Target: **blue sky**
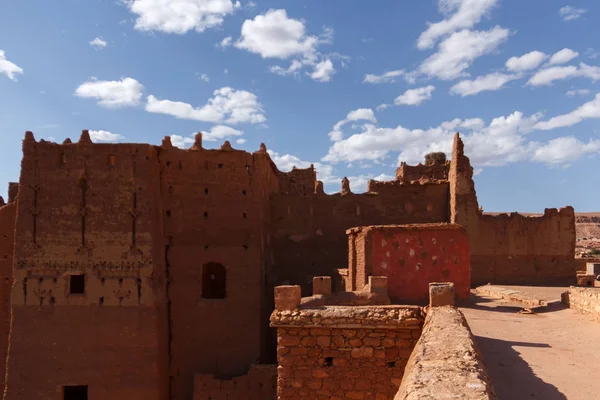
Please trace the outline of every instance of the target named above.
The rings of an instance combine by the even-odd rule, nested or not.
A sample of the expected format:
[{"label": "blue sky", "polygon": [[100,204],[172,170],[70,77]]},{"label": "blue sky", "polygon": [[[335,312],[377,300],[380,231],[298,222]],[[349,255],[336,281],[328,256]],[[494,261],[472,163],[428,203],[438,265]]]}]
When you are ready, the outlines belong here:
[{"label": "blue sky", "polygon": [[525,0],[328,1],[132,0],[63,0],[58,2],[19,0],[0,5],[0,195],[6,195],[6,182],[18,180],[23,134],[32,129],[37,139],[62,141],[67,137],[77,140],[82,129],[91,130],[95,141],[142,142],[157,144],[168,134],[176,145],[189,146],[194,132],[204,131],[205,147],[216,148],[228,139],[234,147],[254,152],[263,141],[281,170],[314,164],[329,193],[339,191],[341,178],[348,175],[354,192],[363,191],[369,178],[391,179],[399,162],[418,163],[428,151],[450,151],[453,132],[460,131],[476,173],[476,187],[483,210],[542,212],[544,207],[574,206],[577,211],[597,211],[600,126],[600,3],[592,0]]}]

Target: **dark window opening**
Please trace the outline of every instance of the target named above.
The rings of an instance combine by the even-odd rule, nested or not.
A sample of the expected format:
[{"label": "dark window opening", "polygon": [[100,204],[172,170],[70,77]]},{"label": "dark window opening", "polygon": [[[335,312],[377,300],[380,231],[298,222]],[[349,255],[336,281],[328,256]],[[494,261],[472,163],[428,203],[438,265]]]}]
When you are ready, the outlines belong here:
[{"label": "dark window opening", "polygon": [[81,274],[82,275],[71,275],[70,278],[70,294],[84,294],[85,292],[85,275]]},{"label": "dark window opening", "polygon": [[245,197],[246,193],[246,190],[242,190],[242,193]]},{"label": "dark window opening", "polygon": [[208,187],[207,189],[206,187],[204,190],[205,195],[208,195],[209,191]]},{"label": "dark window opening", "polygon": [[396,366],[396,362],[394,361],[390,361],[392,362],[387,362],[387,367],[390,368],[394,368]]},{"label": "dark window opening", "polygon": [[333,357],[325,357],[325,366],[329,367],[333,366]]},{"label": "dark window opening", "polygon": [[215,263],[208,263],[203,266],[202,273],[202,297],[209,299],[222,299],[226,298],[226,270],[223,265]]},{"label": "dark window opening", "polygon": [[99,297],[99,305],[103,305],[104,303],[104,297]]},{"label": "dark window opening", "polygon": [[207,218],[208,216],[208,212],[204,212],[204,217]]},{"label": "dark window opening", "polygon": [[63,400],[88,400],[88,385],[80,385],[78,386],[64,386],[63,395]]},{"label": "dark window opening", "polygon": [[243,218],[247,218],[247,213],[244,213],[242,214]]},{"label": "dark window opening", "polygon": [[220,162],[218,165],[218,168],[222,168],[223,166],[222,162],[221,164]]},{"label": "dark window opening", "polygon": [[169,210],[166,211],[166,216],[169,217],[171,217],[171,211]]},{"label": "dark window opening", "polygon": [[170,161],[167,161],[166,164],[167,167],[171,166],[170,165]]}]

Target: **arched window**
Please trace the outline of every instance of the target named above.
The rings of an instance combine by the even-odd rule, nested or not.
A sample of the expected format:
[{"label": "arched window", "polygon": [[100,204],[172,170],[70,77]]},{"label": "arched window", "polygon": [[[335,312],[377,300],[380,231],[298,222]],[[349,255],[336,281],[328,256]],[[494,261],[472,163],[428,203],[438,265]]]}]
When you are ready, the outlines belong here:
[{"label": "arched window", "polygon": [[202,298],[213,299],[221,299],[226,298],[226,270],[223,265],[216,263],[208,263],[203,266],[202,273]]}]

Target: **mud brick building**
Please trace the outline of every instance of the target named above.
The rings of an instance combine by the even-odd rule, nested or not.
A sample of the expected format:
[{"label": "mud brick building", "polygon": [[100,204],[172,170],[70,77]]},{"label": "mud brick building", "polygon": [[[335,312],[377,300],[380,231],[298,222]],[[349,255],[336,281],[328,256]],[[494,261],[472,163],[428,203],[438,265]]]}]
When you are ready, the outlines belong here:
[{"label": "mud brick building", "polygon": [[268,319],[274,308],[272,294],[275,286],[296,283],[307,296],[314,276],[341,277],[336,270],[348,268],[348,229],[361,226],[436,223],[460,224],[468,235],[472,283],[534,283],[569,282],[574,276],[575,223],[573,208],[549,209],[540,217],[483,214],[477,202],[472,169],[457,133],[451,161],[411,167],[403,164],[391,182],[369,181],[368,193],[354,194],[347,179],[338,194],[326,195],[313,167],[280,173],[263,146],[254,154],[233,149],[228,141],[218,150],[203,149],[200,133],[191,149],[183,150],[173,147],[168,136],[160,146],[145,144],[94,144],[85,130],[77,142],[59,144],[35,139],[31,132],[25,133],[20,181],[10,185],[8,203],[0,202],[0,371],[7,400],[38,399],[167,399],[180,400],[218,398],[205,393],[226,393],[231,398],[247,398],[250,391],[268,391],[274,369],[260,365],[276,363],[275,336]]}]

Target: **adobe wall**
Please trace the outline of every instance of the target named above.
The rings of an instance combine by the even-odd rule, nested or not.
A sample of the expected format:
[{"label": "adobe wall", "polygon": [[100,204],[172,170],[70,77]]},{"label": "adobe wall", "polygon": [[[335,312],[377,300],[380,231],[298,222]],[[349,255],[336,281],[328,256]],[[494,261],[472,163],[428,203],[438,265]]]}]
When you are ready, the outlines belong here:
[{"label": "adobe wall", "polygon": [[258,400],[276,399],[277,379],[277,365],[255,365],[250,368],[248,374],[226,380],[217,378],[213,375],[209,374],[196,374],[194,381],[194,395],[193,400],[233,400],[237,399]]},{"label": "adobe wall", "polygon": [[[194,395],[194,375],[204,373],[212,374],[220,379],[246,374],[251,365],[259,362],[268,345],[267,320],[269,311],[265,309],[266,254],[268,249],[266,223],[267,219],[268,195],[278,190],[278,181],[266,152],[249,153],[232,149],[227,142],[220,150],[206,150],[201,148],[201,137],[197,136],[196,145],[189,150],[173,148],[167,138],[159,150],[160,179],[163,196],[164,233],[167,241],[165,256],[168,271],[170,310],[171,399],[186,400]],[[207,263],[218,263],[226,269],[226,298],[204,298],[202,291],[202,270]]]},{"label": "adobe wall", "polygon": [[468,233],[471,252],[471,281],[473,286],[490,283],[501,284],[563,284],[575,281],[576,265],[574,260],[575,248],[575,217],[573,208],[546,209],[543,216],[526,217],[515,213],[511,214],[489,215],[483,214],[478,204],[473,179],[473,169],[468,158],[464,154],[463,143],[458,134],[455,136],[449,176],[450,186],[450,222],[464,226]]},{"label": "adobe wall", "polygon": [[369,192],[362,194],[316,194],[304,196],[293,196],[275,195],[271,198],[270,209],[270,236],[268,240],[272,247],[270,258],[272,265],[271,288],[286,281],[301,285],[304,296],[309,294],[313,276],[338,276],[336,269],[347,267],[348,239],[345,232],[351,227],[368,225],[444,222],[449,221],[448,206],[448,183],[419,183],[405,184],[397,182],[382,182],[370,181]]},{"label": "adobe wall", "polygon": [[469,240],[463,226],[452,224],[415,224],[398,226],[392,225],[359,227],[348,230],[350,245],[350,263],[356,262],[349,267],[349,284],[346,290],[360,290],[367,282],[369,276],[386,276],[388,280],[388,294],[394,304],[405,304],[426,303],[429,298],[429,282],[454,282],[454,288],[457,298],[465,299],[470,297],[470,271]]},{"label": "adobe wall", "polygon": [[10,296],[12,284],[12,269],[14,245],[14,229],[15,223],[16,207],[14,203],[7,204],[9,205],[0,206],[0,390],[4,391],[4,387],[6,368],[6,360],[10,327]]},{"label": "adobe wall", "polygon": [[600,321],[600,288],[576,287],[571,286],[568,291],[562,294],[562,303],[566,304],[568,307],[589,315],[598,321]]},{"label": "adobe wall", "polygon": [[[5,399],[58,398],[64,385],[88,385],[89,399],[166,399],[168,387],[166,368],[168,364],[165,316],[164,273],[160,251],[162,243],[158,202],[157,156],[153,147],[146,145],[93,144],[85,130],[79,143],[54,144],[41,141],[37,144],[31,133],[27,133],[23,145],[23,156],[15,225],[14,284],[11,296],[12,315]],[[69,281],[72,274],[85,274],[84,294],[69,294]]]},{"label": "adobe wall", "polygon": [[429,308],[422,333],[408,361],[402,381],[394,400],[451,399],[480,400],[493,400],[497,398],[491,381],[481,355],[478,351],[472,334],[464,316],[458,309],[449,306]]},{"label": "adobe wall", "polygon": [[295,310],[275,310],[271,317],[271,325],[278,328],[278,399],[307,399],[330,398],[355,399],[392,399],[400,384],[408,358],[421,332],[423,318],[419,307],[403,306],[370,306],[360,307],[324,306],[314,309],[301,307]]},{"label": "adobe wall", "polygon": [[442,164],[436,163],[429,165],[424,165],[420,163],[415,166],[409,165],[404,162],[401,162],[401,166],[396,170],[396,180],[401,181],[408,182],[425,178],[426,179],[448,180],[450,165],[450,160]]},{"label": "adobe wall", "polygon": [[574,259],[575,245],[575,215],[572,206],[559,209],[546,209],[543,216],[534,216],[526,217],[516,213],[495,215],[480,214],[478,219],[477,234],[472,240],[472,263],[473,267],[472,278],[474,284],[484,284],[490,282],[498,284],[535,284],[539,283],[556,284],[571,282],[575,277],[577,264]]}]

